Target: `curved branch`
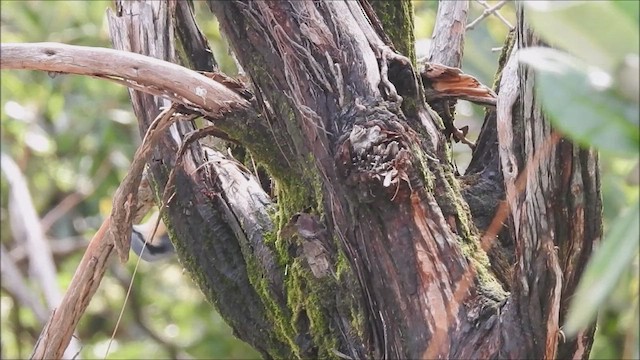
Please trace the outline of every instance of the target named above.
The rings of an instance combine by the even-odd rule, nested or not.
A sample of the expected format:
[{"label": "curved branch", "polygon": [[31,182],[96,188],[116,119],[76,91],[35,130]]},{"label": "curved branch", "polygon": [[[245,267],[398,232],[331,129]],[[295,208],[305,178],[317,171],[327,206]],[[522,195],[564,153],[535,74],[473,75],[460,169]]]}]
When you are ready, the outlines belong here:
[{"label": "curved branch", "polygon": [[137,85],[136,89],[143,91],[148,87],[150,93],[160,91],[165,98],[196,110],[213,119],[218,118],[224,113],[236,108],[247,108],[251,106],[248,101],[223,85],[197,72],[173,63],[134,53],[104,48],[69,45],[54,43],[28,43],[24,44],[2,43],[0,47],[0,69],[18,69],[39,70],[57,73],[65,73],[112,78],[116,80],[123,80],[130,86]]},{"label": "curved branch", "polygon": [[139,222],[153,204],[151,187],[146,178],[142,174],[144,164],[146,163],[157,140],[170,123],[168,118],[173,114],[173,107],[165,110],[147,133],[143,142],[137,150],[130,169],[114,195],[112,211],[110,217],[106,219],[91,240],[72,279],[68,290],[65,294],[59,307],[53,311],[40,336],[31,356],[32,359],[41,359],[60,358],[70,341],[73,332],[101,281],[115,246],[123,262],[128,258],[129,242],[132,222]]}]

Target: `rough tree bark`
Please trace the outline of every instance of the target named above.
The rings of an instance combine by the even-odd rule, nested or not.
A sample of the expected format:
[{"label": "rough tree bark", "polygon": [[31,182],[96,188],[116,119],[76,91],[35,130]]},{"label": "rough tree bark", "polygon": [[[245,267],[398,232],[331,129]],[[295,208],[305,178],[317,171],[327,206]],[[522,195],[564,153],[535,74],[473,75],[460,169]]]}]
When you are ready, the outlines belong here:
[{"label": "rough tree bark", "polygon": [[[183,159],[176,156],[176,149],[197,126],[186,120],[175,126],[158,148],[149,166],[161,195],[171,169],[176,168],[175,194],[165,206],[164,216],[183,265],[240,338],[259,350],[266,358],[519,358],[588,357],[593,335],[593,327],[573,339],[562,338],[560,328],[572,294],[595,241],[601,236],[601,211],[597,155],[555,135],[534,97],[532,72],[516,64],[515,50],[540,43],[527,27],[520,7],[516,34],[506,41],[496,88],[498,103],[488,114],[466,176],[456,176],[442,120],[426,103],[416,62],[406,44],[413,34],[412,11],[409,1],[374,3],[351,1],[209,1],[210,6],[250,81],[246,90],[233,81],[228,82],[254,106],[206,119],[231,141],[234,155],[245,164],[259,164],[249,170],[226,154],[194,141]],[[157,57],[203,71],[215,71],[215,62],[195,22],[189,2],[118,1],[109,19],[114,47]],[[131,96],[142,134],[159,112],[165,100],[131,90]],[[393,49],[408,51],[405,58]]]}]

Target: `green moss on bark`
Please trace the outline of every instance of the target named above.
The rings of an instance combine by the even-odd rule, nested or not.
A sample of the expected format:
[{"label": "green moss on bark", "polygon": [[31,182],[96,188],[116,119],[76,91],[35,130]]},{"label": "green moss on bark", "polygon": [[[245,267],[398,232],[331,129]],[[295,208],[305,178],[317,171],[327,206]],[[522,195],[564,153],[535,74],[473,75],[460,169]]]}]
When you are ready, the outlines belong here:
[{"label": "green moss on bark", "polygon": [[464,255],[474,266],[478,275],[480,291],[495,299],[502,299],[506,298],[506,293],[499,282],[490,270],[490,263],[487,253],[480,247],[480,239],[472,220],[468,206],[462,199],[459,184],[451,169],[441,165],[433,174],[429,169],[426,158],[421,149],[414,149],[414,153],[418,159],[422,177],[426,190],[433,193],[439,206],[445,217],[454,216],[456,223],[456,236]]},{"label": "green moss on bark", "polygon": [[407,0],[397,0],[395,1],[372,1],[371,4],[382,24],[384,30],[394,45],[397,51],[409,58],[414,68],[416,67],[415,43],[414,26],[414,13],[412,1]]}]

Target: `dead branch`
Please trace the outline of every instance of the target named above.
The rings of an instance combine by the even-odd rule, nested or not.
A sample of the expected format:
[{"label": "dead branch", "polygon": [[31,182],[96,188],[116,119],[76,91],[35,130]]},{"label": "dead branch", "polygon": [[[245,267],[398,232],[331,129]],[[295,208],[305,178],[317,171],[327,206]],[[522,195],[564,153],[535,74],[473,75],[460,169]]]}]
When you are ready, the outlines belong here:
[{"label": "dead branch", "polygon": [[106,78],[145,92],[154,94],[202,112],[206,116],[215,118],[234,108],[249,108],[249,102],[223,85],[197,72],[173,63],[134,53],[104,48],[67,45],[56,43],[28,43],[24,44],[2,43],[0,47],[0,69],[24,69],[84,75]]},{"label": "dead branch", "polygon": [[427,100],[431,102],[441,100],[465,100],[488,107],[492,107],[496,106],[497,96],[493,90],[479,81],[474,77],[468,74],[464,73],[458,68],[451,67],[435,63],[425,63],[420,73],[423,83]]},{"label": "dead branch", "polygon": [[434,31],[433,30],[434,37],[431,43],[429,51],[428,62],[433,62],[452,67],[460,68],[462,64],[462,60],[465,35],[465,26],[469,5],[468,1],[443,1],[438,4],[438,9]]},{"label": "dead branch", "polygon": [[466,26],[466,30],[471,30],[481,21],[489,16],[493,14],[494,15],[511,30],[515,29],[512,24],[497,11],[504,6],[508,1],[506,0],[501,1],[494,6],[490,6],[486,1],[480,0],[475,1],[480,4],[485,9],[481,15]]},{"label": "dead branch", "polygon": [[176,109],[175,105],[169,108],[162,111],[149,128],[141,144],[137,149],[127,174],[114,194],[114,198],[109,231],[121,261],[125,263],[128,259],[132,224],[139,222],[154,204],[154,193],[146,186],[144,192],[138,192],[143,175],[144,168],[150,157],[154,146],[161,135],[172,123],[171,119]]},{"label": "dead branch", "polygon": [[[466,143],[471,143],[454,124],[455,108],[458,96],[446,97],[439,98],[433,95],[442,94],[439,90],[434,91],[433,83],[425,75],[430,68],[436,68],[458,69],[459,74],[463,73],[459,69],[462,65],[465,35],[465,24],[467,20],[469,1],[442,1],[438,5],[434,35],[429,51],[428,58],[419,65],[427,102],[439,115],[442,119],[446,129],[445,133],[447,138],[452,134],[457,141],[462,141]],[[457,91],[458,95],[471,96],[476,95],[467,91]],[[455,80],[459,89],[462,78],[458,76]],[[469,85],[465,83],[464,88],[469,90]],[[473,150],[476,145],[470,146]]]}]

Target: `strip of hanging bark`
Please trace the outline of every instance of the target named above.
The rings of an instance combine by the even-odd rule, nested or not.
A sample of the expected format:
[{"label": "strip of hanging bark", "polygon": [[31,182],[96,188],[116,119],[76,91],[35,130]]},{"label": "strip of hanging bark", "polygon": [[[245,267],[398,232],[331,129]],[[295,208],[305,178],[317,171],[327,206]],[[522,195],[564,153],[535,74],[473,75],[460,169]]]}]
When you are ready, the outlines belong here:
[{"label": "strip of hanging bark", "polygon": [[136,151],[130,169],[115,193],[111,215],[111,223],[109,227],[109,232],[122,263],[128,260],[131,232],[133,222],[139,222],[154,204],[154,195],[148,186],[143,187],[146,191],[139,193],[137,188],[141,188],[144,168],[151,155],[153,149],[162,134],[172,123],[172,117],[178,107],[174,104],[170,108],[163,110],[149,128],[146,133],[141,144]]},{"label": "strip of hanging bark", "polygon": [[430,101],[442,99],[460,99],[470,101],[482,105],[495,107],[497,96],[493,90],[479,82],[475,77],[464,73],[458,68],[451,67],[440,64],[432,63],[426,63],[421,71],[421,74],[425,89],[427,100]]},{"label": "strip of hanging bark", "polygon": [[129,244],[132,222],[139,222],[154,204],[154,195],[150,185],[143,175],[144,166],[147,162],[156,143],[160,139],[163,132],[172,123],[171,119],[176,109],[175,105],[161,112],[145,135],[142,143],[136,152],[129,171],[116,191],[114,197],[111,215],[106,219],[93,237],[75,273],[68,290],[58,308],[53,311],[38,340],[31,356],[32,359],[57,359],[61,357],[70,341],[74,330],[89,304],[101,281],[115,246],[123,263],[128,258]]},{"label": "strip of hanging bark", "polygon": [[169,62],[130,52],[97,47],[75,46],[56,43],[32,43],[20,44],[6,43],[0,45],[0,69],[21,69],[40,70],[55,73],[65,73],[103,77],[119,82],[124,81],[129,87],[166,98],[172,101],[200,111],[207,117],[217,118],[234,108],[249,108],[249,102],[223,85],[197,72]]}]

